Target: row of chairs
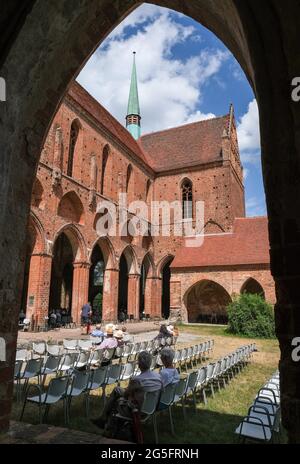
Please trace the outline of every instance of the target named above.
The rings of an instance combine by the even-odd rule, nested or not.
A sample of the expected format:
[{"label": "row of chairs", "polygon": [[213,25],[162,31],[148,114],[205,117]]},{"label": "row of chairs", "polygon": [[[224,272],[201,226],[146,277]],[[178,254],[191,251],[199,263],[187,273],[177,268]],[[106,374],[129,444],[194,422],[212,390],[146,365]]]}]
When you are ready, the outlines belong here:
[{"label": "row of chairs", "polygon": [[[17,354],[15,366],[14,378],[17,384],[17,398],[19,401],[28,384],[31,379],[36,379],[38,384],[44,384],[47,375],[60,375],[78,369],[83,369],[87,370],[114,362],[124,365],[124,363],[131,366],[130,362],[136,361],[139,353],[147,349],[152,356],[152,368],[162,365],[157,349],[157,339],[149,342],[143,342],[110,349],[93,349],[89,350],[83,348],[79,351],[73,351],[74,346],[67,345],[67,349],[57,350],[45,353],[45,348],[39,344],[33,345],[33,350],[29,359],[21,353]],[[180,370],[184,366],[187,368],[188,363],[200,361],[206,357],[213,348],[213,340],[210,340],[191,347],[176,351],[175,356],[175,364]],[[130,371],[131,367],[126,368]],[[26,355],[28,351],[24,350]]]},{"label": "row of chairs", "polygon": [[[118,385],[123,381],[127,381],[140,373],[136,361],[132,361],[125,364],[112,364],[83,371],[79,371],[75,369],[66,371],[64,376],[51,378],[47,390],[43,384],[31,384],[27,387],[20,420],[22,420],[27,402],[39,405],[39,418],[40,422],[47,420],[50,407],[62,399],[64,403],[64,415],[65,423],[68,424],[70,419],[70,411],[72,398],[85,395],[86,415],[89,416],[90,393],[101,388],[104,404],[106,400],[106,389],[108,385]],[[184,376],[177,384],[169,385],[164,391],[145,393],[145,398],[142,409],[142,423],[152,417],[154,426],[156,441],[158,441],[157,428],[155,414],[169,408],[169,413],[172,433],[174,433],[174,427],[171,406],[181,401],[185,420],[186,419],[185,406],[186,398],[192,394],[194,398],[194,404],[196,409],[196,393],[200,388],[203,392],[213,381],[221,376],[221,370],[214,367],[220,365],[220,361],[201,367],[201,368]],[[249,350],[245,347],[238,350],[233,354],[225,357],[232,360],[227,369],[234,370],[240,364],[247,362],[249,355]],[[152,358],[151,369],[155,369],[159,364],[159,354]],[[37,393],[32,396],[28,396],[33,391]],[[44,415],[41,414],[44,407]]]},{"label": "row of chairs", "polygon": [[[209,387],[213,396],[215,396],[214,391],[214,386],[216,382],[220,390],[220,380],[222,380],[225,388],[226,382],[242,369],[251,359],[252,354],[257,348],[252,344],[241,347],[234,352],[215,362],[209,364],[189,373],[180,379],[178,383],[170,384],[161,391],[149,392],[145,392],[144,401],[141,410],[141,422],[144,423],[152,419],[154,429],[155,439],[155,443],[158,443],[158,437],[157,416],[164,411],[168,411],[169,415],[171,433],[175,436],[174,422],[172,412],[172,407],[180,403],[182,407],[184,420],[186,421],[186,413],[185,408],[189,397],[192,395],[195,413],[197,404],[197,392],[201,392],[206,405],[207,402],[205,390]],[[118,418],[125,421],[132,421],[132,418],[122,416],[117,414]]]},{"label": "row of chairs", "polygon": [[[92,337],[89,339],[64,339],[62,345],[56,344],[49,344],[45,342],[32,342],[32,349],[18,349],[16,355],[16,360],[20,360],[25,361],[37,357],[52,355],[57,356],[65,353],[72,352],[92,351],[98,345],[103,341],[104,337]],[[123,356],[126,357],[134,356],[141,351],[147,351],[151,352],[155,350],[158,350],[166,346],[175,346],[178,337],[168,337],[163,339],[156,339],[133,343],[129,343],[117,348],[116,353],[119,358]]]},{"label": "row of chairs", "polygon": [[246,440],[264,442],[274,442],[276,437],[280,442],[281,420],[280,395],[280,385],[279,372],[277,371],[258,392],[253,403],[249,408],[247,416],[244,418],[235,431],[238,436],[239,441],[245,442]]}]

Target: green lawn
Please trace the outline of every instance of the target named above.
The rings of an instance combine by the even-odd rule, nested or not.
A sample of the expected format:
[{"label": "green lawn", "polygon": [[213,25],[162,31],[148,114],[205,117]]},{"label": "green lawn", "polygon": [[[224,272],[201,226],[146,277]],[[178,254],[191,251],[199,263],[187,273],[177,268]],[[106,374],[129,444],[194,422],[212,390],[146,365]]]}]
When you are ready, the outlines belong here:
[{"label": "green lawn", "polygon": [[[243,417],[247,414],[248,409],[260,387],[266,382],[278,366],[279,352],[277,340],[254,340],[230,336],[225,332],[226,326],[180,326],[180,333],[185,332],[215,339],[215,345],[212,359],[216,359],[232,351],[239,346],[250,342],[255,341],[259,351],[254,355],[254,359],[251,363],[232,379],[226,389],[216,390],[215,398],[207,393],[208,405],[204,405],[203,401],[199,401],[196,414],[191,403],[186,407],[187,419],[185,423],[183,413],[180,405],[173,408],[173,414],[175,425],[176,437],[173,437],[169,431],[169,419],[167,413],[161,414],[158,421],[160,443],[184,443],[188,444],[211,443],[236,443],[237,441],[234,431]],[[72,402],[70,427],[94,433],[102,433],[99,429],[86,419],[83,397]],[[63,420],[62,403],[50,409],[48,422],[54,425],[63,426]],[[23,421],[35,424],[38,420],[37,407],[33,405],[27,405]],[[102,403],[100,397],[95,395],[91,400],[90,410],[92,418],[98,417],[101,411]],[[145,442],[154,443],[154,433],[150,423],[144,426],[145,434]],[[18,420],[21,406],[14,403],[12,418]]]}]

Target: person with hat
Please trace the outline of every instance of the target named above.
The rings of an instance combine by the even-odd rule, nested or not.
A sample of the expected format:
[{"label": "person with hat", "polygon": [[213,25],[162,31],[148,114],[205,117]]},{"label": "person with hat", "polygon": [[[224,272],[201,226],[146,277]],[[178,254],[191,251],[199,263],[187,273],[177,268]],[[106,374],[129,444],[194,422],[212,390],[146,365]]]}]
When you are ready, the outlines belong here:
[{"label": "person with hat", "polygon": [[114,333],[114,337],[117,341],[118,345],[118,347],[124,346],[123,333],[123,331],[121,330],[116,330]]},{"label": "person with hat", "polygon": [[118,343],[115,337],[114,336],[114,325],[112,324],[108,324],[106,327],[106,337],[103,342],[99,345],[99,349],[103,349],[116,348],[118,345]]},{"label": "person with hat", "polygon": [[95,330],[94,328],[90,333],[91,336],[94,337],[103,337],[104,335],[104,334],[101,329],[101,324],[96,324]]}]

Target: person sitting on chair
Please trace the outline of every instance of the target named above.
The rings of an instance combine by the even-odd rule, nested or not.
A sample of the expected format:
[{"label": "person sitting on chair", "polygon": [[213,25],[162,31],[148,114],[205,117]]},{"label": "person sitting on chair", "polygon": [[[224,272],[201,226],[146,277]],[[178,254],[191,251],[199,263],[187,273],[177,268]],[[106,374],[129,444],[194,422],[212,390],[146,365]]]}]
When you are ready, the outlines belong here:
[{"label": "person sitting on chair", "polygon": [[100,428],[105,428],[106,425],[113,412],[120,412],[121,415],[126,415],[124,409],[124,399],[130,397],[130,389],[132,389],[132,381],[134,382],[134,386],[137,386],[136,382],[138,382],[142,388],[142,390],[139,389],[139,397],[137,401],[140,409],[144,396],[144,392],[160,391],[162,387],[162,383],[161,376],[157,373],[150,370],[152,358],[151,354],[145,351],[141,351],[138,356],[138,366],[141,372],[138,376],[134,377],[128,386],[126,390],[118,386],[114,388],[103,410],[102,415],[97,419],[91,421]]},{"label": "person sitting on chair", "polygon": [[93,337],[104,337],[104,332],[102,332],[101,328],[101,324],[96,324],[95,328],[90,332],[90,335]]},{"label": "person sitting on chair", "polygon": [[102,340],[104,341],[99,345],[99,349],[103,349],[116,348],[118,345],[118,343],[115,337],[114,336],[114,326],[108,324],[106,327],[106,339]]},{"label": "person sitting on chair", "polygon": [[170,384],[177,383],[180,379],[179,373],[178,372],[176,368],[174,368],[173,363],[174,358],[175,354],[174,350],[173,350],[169,348],[163,348],[160,354],[161,360],[164,366],[165,367],[161,369],[160,374],[162,380],[163,386],[164,387],[165,387]]}]

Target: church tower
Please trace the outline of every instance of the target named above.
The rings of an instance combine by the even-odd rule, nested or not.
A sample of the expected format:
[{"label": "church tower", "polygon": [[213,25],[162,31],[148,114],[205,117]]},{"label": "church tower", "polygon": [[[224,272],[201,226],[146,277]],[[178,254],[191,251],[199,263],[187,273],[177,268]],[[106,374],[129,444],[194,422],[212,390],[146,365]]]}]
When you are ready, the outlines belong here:
[{"label": "church tower", "polygon": [[141,132],[141,127],[140,122],[141,120],[139,103],[137,81],[136,69],[135,60],[135,56],[136,52],[133,52],[133,65],[132,69],[130,90],[128,104],[126,120],[126,127],[131,134],[136,140],[140,138]]}]

